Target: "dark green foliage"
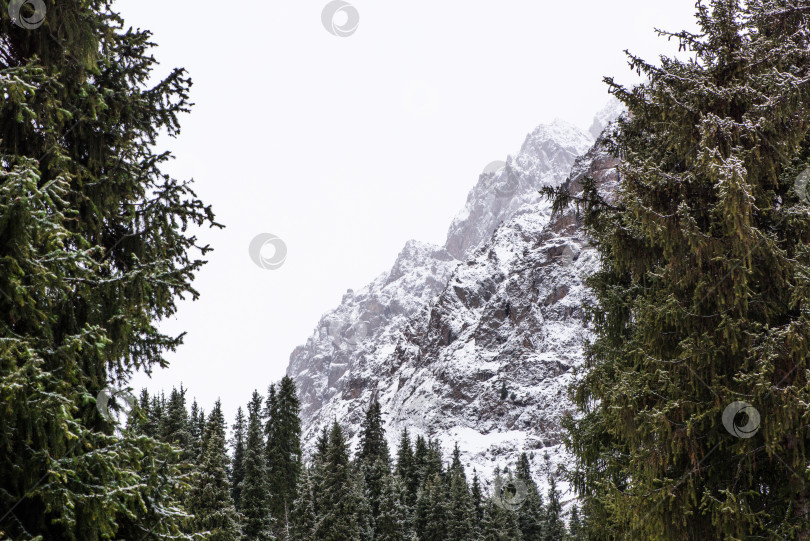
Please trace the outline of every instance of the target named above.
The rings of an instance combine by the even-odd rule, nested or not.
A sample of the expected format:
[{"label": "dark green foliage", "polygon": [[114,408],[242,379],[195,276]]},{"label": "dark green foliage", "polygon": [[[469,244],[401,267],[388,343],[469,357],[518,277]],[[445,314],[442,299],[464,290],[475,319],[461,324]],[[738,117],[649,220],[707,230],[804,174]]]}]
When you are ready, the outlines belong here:
[{"label": "dark green foliage", "polygon": [[372,519],[376,521],[380,513],[380,505],[385,479],[391,475],[390,464],[390,457],[379,402],[374,398],[370,403],[360,429],[360,440],[356,458],[357,465],[363,478],[365,493]]},{"label": "dark green foliage", "polygon": [[270,511],[278,527],[278,532],[283,532],[285,536],[288,529],[289,515],[295,496],[302,459],[301,443],[300,439],[301,429],[299,414],[300,407],[294,382],[286,375],[280,383],[278,394],[275,393],[275,387],[271,386],[267,402],[267,411],[269,416],[266,427],[267,440],[268,487]]},{"label": "dark green foliage", "polygon": [[319,492],[319,488],[324,484],[324,476],[329,448],[329,430],[324,427],[316,442],[312,466],[310,470],[310,482],[313,488],[313,505],[316,515],[319,515],[324,507],[324,500],[325,496]]},{"label": "dark green foliage", "polygon": [[165,408],[165,412],[161,417],[161,422],[158,428],[159,439],[172,445],[181,450],[180,458],[184,463],[193,460],[192,435],[191,429],[192,425],[189,419],[185,398],[186,390],[182,387],[178,390],[173,387]]},{"label": "dark green foliage", "polygon": [[241,495],[240,493],[241,506],[240,511],[244,517],[243,522],[243,539],[251,541],[274,540],[272,532],[272,519],[268,507],[267,469],[265,456],[266,450],[261,414],[262,408],[262,396],[255,390],[248,406],[248,416],[244,463],[244,477],[240,483]]},{"label": "dark green foliage", "polygon": [[313,541],[314,529],[315,523],[317,516],[315,510],[313,488],[308,468],[303,467],[299,476],[299,481],[296,498],[292,507],[290,531],[290,539],[293,541]]},{"label": "dark green foliage", "polygon": [[415,472],[415,461],[410,438],[406,427],[401,434],[399,446],[397,451],[396,474],[401,480],[405,487],[405,496],[408,507],[411,508],[415,505],[418,488],[418,477]]},{"label": "dark green foliage", "polygon": [[404,504],[404,497],[405,487],[399,479],[389,474],[384,477],[382,483],[382,489],[379,504],[379,514],[376,518],[374,531],[375,535],[375,541],[409,541],[407,514],[407,510]]},{"label": "dark green foliage", "polygon": [[197,461],[202,453],[203,449],[203,435],[206,425],[206,420],[204,411],[200,409],[195,398],[192,403],[189,417],[190,455],[192,461]]},{"label": "dark green foliage", "polygon": [[190,283],[203,261],[197,258],[194,238],[186,232],[186,226],[203,226],[214,217],[185,184],[168,177],[161,169],[171,156],[153,146],[158,133],[178,134],[178,115],[188,109],[189,81],[182,70],[171,70],[164,80],[153,79],[154,59],[148,32],[129,30],[105,1],[46,0],[47,15],[42,26],[29,31],[13,24],[8,15],[9,0],[0,2],[0,183],[0,458],[0,537],[93,540],[103,538],[140,539],[150,531],[151,539],[179,535],[184,516],[176,498],[186,484],[171,449],[138,430],[116,431],[96,410],[96,397],[105,386],[123,387],[134,372],[167,365],[163,354],[181,344],[181,337],[167,336],[158,330],[159,321],[174,314],[178,295],[197,296]]},{"label": "dark green foliage", "polygon": [[385,435],[384,422],[382,418],[380,405],[375,396],[371,401],[361,426],[360,439],[360,446],[357,453],[357,459],[359,463],[365,463],[372,464],[378,460],[382,460],[387,468],[390,464],[390,458],[389,451]]},{"label": "dark green foliage", "polygon": [[581,522],[577,505],[575,505],[571,508],[568,526],[568,535],[567,539],[570,541],[585,541],[586,539],[583,527]]},{"label": "dark green foliage", "polygon": [[147,390],[143,389],[140,394],[134,409],[130,413],[127,419],[127,429],[132,433],[145,435],[152,434],[156,434],[156,430],[149,430],[154,427],[150,427],[150,413],[151,401]]},{"label": "dark green foliage", "polygon": [[426,480],[419,492],[414,513],[414,532],[419,540],[448,539],[448,491],[439,475],[434,475]]},{"label": "dark green foliage", "polygon": [[374,462],[370,464],[364,461],[359,464],[359,471],[362,476],[365,490],[365,497],[368,503],[371,516],[375,521],[379,516],[381,511],[381,505],[382,495],[385,485],[386,479],[392,475],[388,465],[381,458],[377,458]]},{"label": "dark green foliage", "polygon": [[472,509],[472,523],[475,531],[480,531],[482,528],[484,517],[484,498],[479,479],[476,470],[473,470],[473,478],[471,483],[470,498]]},{"label": "dark green foliage", "polygon": [[547,530],[549,524],[547,511],[544,507],[542,497],[532,477],[527,453],[522,453],[517,464],[515,478],[526,487],[526,498],[516,512],[518,524],[522,537],[522,541],[545,541]]},{"label": "dark green foliage", "polygon": [[230,482],[232,499],[237,510],[241,511],[241,484],[244,477],[244,461],[246,449],[247,425],[241,405],[237,411],[235,422],[232,426],[233,434],[231,442],[232,456],[233,458],[230,470]]},{"label": "dark green foliage", "polygon": [[192,484],[188,499],[187,510],[194,515],[194,532],[206,532],[206,538],[212,541],[238,541],[241,537],[239,515],[234,506],[231,498],[227,470],[228,458],[226,453],[225,422],[219,401],[217,401],[207,420],[204,437],[204,446]]},{"label": "dark green foliage", "polygon": [[490,498],[485,503],[480,537],[481,541],[521,541],[517,518],[514,512],[502,508],[494,503],[494,499]]},{"label": "dark green foliage", "polygon": [[470,541],[475,531],[474,522],[474,513],[469,490],[463,470],[457,455],[458,449],[456,445],[453,464],[448,472],[449,482],[447,520],[447,540],[452,541]]},{"label": "dark green foliage", "polygon": [[554,477],[550,475],[549,478],[548,503],[545,510],[544,541],[559,541],[564,540],[567,534],[564,522],[562,518],[562,509],[560,501],[560,495],[556,485],[556,481]]},{"label": "dark green foliage", "polygon": [[438,441],[428,440],[420,435],[416,439],[411,470],[409,473],[410,478],[408,482],[409,490],[415,491],[424,483],[437,475],[443,475],[442,466],[442,458]]},{"label": "dark green foliage", "polygon": [[[713,0],[698,4],[699,36],[686,32],[673,35],[694,60],[663,59],[658,67],[630,55],[631,66],[649,79],[647,84],[628,90],[607,79],[612,91],[631,111],[605,139],[609,151],[623,159],[617,201],[602,201],[593,182],[585,183],[584,223],[601,256],[602,269],[589,280],[598,301],[590,312],[597,338],[586,349],[587,372],[574,391],[583,417],[569,424],[571,447],[579,461],[575,483],[602,538],[658,540],[709,539],[792,539],[810,536],[810,499],[807,450],[810,443],[810,390],[807,367],[810,356],[810,207],[797,191],[796,180],[810,163],[808,132],[810,128],[810,37],[810,1],[755,0],[742,4],[729,0]],[[750,403],[762,417],[759,429],[749,439],[733,435],[722,423],[724,409],[736,400]]]},{"label": "dark green foliage", "polygon": [[340,426],[335,421],[330,432],[325,453],[314,467],[319,468],[316,507],[318,519],[314,529],[314,538],[320,541],[363,541],[367,535],[366,526],[368,518],[361,516],[362,506],[360,499],[362,495],[359,491],[352,469],[349,457],[348,446]]},{"label": "dark green foliage", "polygon": [[466,481],[466,476],[463,465],[461,459],[461,452],[459,447],[457,443],[455,443],[451,459],[451,463],[447,473],[451,475],[456,475],[462,477]]}]

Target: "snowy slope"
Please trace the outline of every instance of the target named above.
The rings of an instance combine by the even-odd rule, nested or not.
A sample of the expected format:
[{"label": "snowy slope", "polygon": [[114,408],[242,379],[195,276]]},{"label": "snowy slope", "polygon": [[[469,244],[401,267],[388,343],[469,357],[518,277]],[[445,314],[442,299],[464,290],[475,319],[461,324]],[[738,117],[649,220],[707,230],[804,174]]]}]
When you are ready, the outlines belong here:
[{"label": "snowy slope", "polygon": [[[376,393],[382,405],[393,450],[401,429],[407,426],[411,432],[439,437],[448,453],[457,440],[469,470],[474,467],[487,479],[495,465],[512,465],[521,451],[534,452],[535,471],[542,472],[542,455],[548,450],[552,466],[564,459],[559,446],[561,416],[571,409],[565,390],[571,378],[571,368],[581,361],[583,276],[595,268],[596,256],[586,242],[573,213],[551,218],[550,204],[537,193],[540,186],[554,186],[589,173],[608,187],[615,175],[614,162],[598,149],[588,150],[593,140],[575,128],[559,120],[529,133],[519,153],[498,170],[482,174],[450,227],[445,248],[409,241],[391,269],[358,292],[348,291],[339,306],[323,316],[311,338],[293,351],[287,373],[298,382],[305,441],[309,448],[321,428],[337,418],[354,439],[369,400]],[[502,384],[506,385],[507,399],[500,400]]]}]

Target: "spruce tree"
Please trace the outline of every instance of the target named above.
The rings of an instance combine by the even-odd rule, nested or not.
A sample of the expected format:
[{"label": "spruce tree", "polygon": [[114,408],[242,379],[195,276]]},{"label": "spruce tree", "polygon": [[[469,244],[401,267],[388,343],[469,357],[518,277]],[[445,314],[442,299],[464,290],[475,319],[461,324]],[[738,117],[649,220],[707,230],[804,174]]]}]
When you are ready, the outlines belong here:
[{"label": "spruce tree", "polygon": [[206,426],[206,420],[204,411],[202,411],[197,403],[196,399],[194,399],[190,408],[189,425],[189,442],[190,456],[192,461],[197,461],[203,450],[203,436]]},{"label": "spruce tree", "polygon": [[147,389],[142,389],[137,400],[135,407],[127,419],[127,429],[135,434],[144,435],[154,435],[156,432],[149,430],[150,411],[151,400]]},{"label": "spruce tree", "polygon": [[149,409],[148,418],[146,426],[148,431],[146,435],[151,435],[157,439],[160,439],[160,431],[165,422],[166,403],[164,393],[161,391],[160,395],[152,397],[151,404]]},{"label": "spruce tree", "polygon": [[356,517],[359,533],[359,539],[363,541],[374,541],[375,518],[372,514],[371,506],[368,497],[368,491],[365,484],[365,478],[358,468],[355,467],[351,469],[353,474],[352,493],[351,499],[356,502]]},{"label": "spruce tree", "polygon": [[[186,294],[197,298],[191,282],[203,262],[197,255],[197,241],[186,228],[211,223],[213,216],[186,184],[169,177],[163,169],[171,154],[155,147],[158,133],[178,134],[180,114],[188,110],[189,81],[181,68],[155,80],[152,71],[156,64],[148,31],[129,29],[107,1],[45,0],[47,13],[39,28],[23,29],[9,18],[9,0],[0,1],[0,183],[0,424],[0,536],[15,538],[73,539],[140,538],[151,530],[152,539],[179,536],[184,517],[177,498],[186,482],[178,469],[167,461],[174,451],[147,435],[118,430],[98,412],[95,399],[106,386],[124,388],[133,372],[167,365],[164,354],[182,344],[180,336],[167,336],[157,328],[160,320],[174,315],[176,299]],[[21,6],[23,16],[32,15],[30,2]]]},{"label": "spruce tree", "polygon": [[241,539],[240,518],[231,498],[227,470],[228,459],[226,449],[225,422],[218,399],[207,419],[204,437],[200,439],[205,442],[188,499],[188,512],[194,515],[194,531],[205,532],[206,538],[212,541],[237,541]]},{"label": "spruce tree", "polygon": [[274,531],[277,536],[281,533],[280,529],[286,529],[286,522],[283,515],[283,509],[280,505],[280,500],[277,494],[279,489],[278,469],[281,458],[279,454],[280,448],[275,426],[278,421],[278,403],[275,383],[268,386],[263,415],[265,422],[264,428],[267,500],[268,509],[273,519]]},{"label": "spruce tree", "polygon": [[390,466],[390,458],[388,446],[385,435],[384,422],[382,418],[381,409],[379,402],[375,395],[370,402],[364,419],[361,426],[359,448],[357,452],[357,459],[358,463],[364,463],[373,464],[377,459],[382,460],[386,466]]},{"label": "spruce tree", "polygon": [[515,513],[501,507],[495,503],[496,498],[489,498],[486,502],[484,508],[484,517],[482,521],[480,536],[481,541],[521,541],[521,536]]},{"label": "spruce tree", "polygon": [[419,491],[414,516],[414,531],[418,538],[423,541],[448,538],[448,514],[449,510],[448,499],[448,491],[443,481],[438,474],[426,479]]},{"label": "spruce tree", "polygon": [[380,511],[380,501],[382,497],[384,478],[390,474],[390,457],[379,403],[375,397],[371,400],[360,429],[360,440],[356,458],[359,470],[363,477],[366,498],[369,504],[371,514],[374,520],[378,518]]},{"label": "spruce tree", "polygon": [[407,428],[403,428],[401,435],[397,453],[396,472],[405,487],[406,500],[408,508],[412,509],[416,502],[416,498],[418,487],[418,476],[415,475],[415,462],[410,437],[408,433]]},{"label": "spruce tree", "polygon": [[455,459],[458,457],[454,455],[454,461],[448,473],[449,485],[447,521],[447,540],[452,541],[471,541],[474,531],[474,513],[469,490],[461,463]]},{"label": "spruce tree", "polygon": [[296,492],[296,497],[291,507],[290,520],[290,541],[313,541],[314,527],[316,516],[314,505],[313,487],[308,467],[303,466],[299,475],[299,481]]},{"label": "spruce tree", "polygon": [[230,482],[232,499],[237,510],[241,511],[241,484],[244,477],[244,468],[245,448],[247,433],[247,425],[241,405],[237,411],[234,424],[232,425],[233,433],[231,444],[233,460],[230,469]]},{"label": "spruce tree", "polygon": [[280,382],[278,394],[275,394],[275,388],[271,386],[272,393],[268,398],[268,412],[272,412],[267,424],[268,487],[271,513],[275,520],[279,531],[288,532],[291,508],[296,496],[296,490],[302,462],[301,435],[300,406],[295,385],[291,377],[285,376]]},{"label": "spruce tree", "polygon": [[161,440],[172,445],[181,450],[180,459],[183,462],[189,462],[193,459],[192,454],[193,449],[192,444],[193,442],[191,428],[192,424],[189,418],[186,406],[186,400],[185,395],[187,391],[181,385],[180,389],[172,388],[170,395],[165,408],[165,413],[162,417],[162,423],[158,428],[158,432]]},{"label": "spruce tree", "polygon": [[382,510],[381,505],[382,495],[385,485],[385,479],[391,475],[390,467],[379,456],[371,465],[366,462],[361,462],[358,469],[363,481],[363,485],[365,490],[365,497],[369,505],[369,509],[372,519],[376,521]]},{"label": "spruce tree", "polygon": [[548,479],[549,484],[548,495],[548,504],[545,510],[545,522],[543,526],[544,541],[557,541],[564,540],[567,534],[564,522],[562,518],[562,508],[560,500],[560,494],[557,488],[554,476],[550,475]]},{"label": "spruce tree", "polygon": [[533,479],[527,453],[522,453],[517,464],[515,477],[517,482],[522,483],[526,490],[525,498],[516,512],[518,525],[521,532],[522,541],[543,541],[547,538],[546,529],[548,522],[548,516],[537,486]]},{"label": "spruce tree", "polygon": [[[600,253],[602,268],[589,281],[597,300],[590,313],[596,337],[586,350],[586,373],[577,385],[575,396],[583,417],[570,424],[571,446],[579,462],[575,483],[603,537],[652,540],[801,538],[810,535],[807,449],[810,443],[808,363],[810,356],[810,251],[810,209],[806,197],[810,120],[809,2],[805,0],[713,0],[698,4],[699,33],[670,33],[692,57],[687,60],[663,58],[659,67],[631,55],[630,65],[650,80],[630,90],[607,79],[612,91],[630,111],[604,139],[608,151],[622,158],[617,198],[602,198],[594,181],[586,180],[581,197],[586,229]],[[558,208],[573,194],[562,192]]]},{"label": "spruce tree", "polygon": [[424,462],[422,477],[425,478],[431,478],[436,475],[438,475],[444,478],[445,473],[443,469],[443,459],[441,451],[441,445],[439,439],[428,439],[428,450]]},{"label": "spruce tree", "polygon": [[586,541],[586,537],[584,535],[584,530],[580,519],[578,507],[577,505],[573,505],[570,512],[568,527],[568,534],[567,541]]},{"label": "spruce tree", "polygon": [[310,472],[310,483],[313,488],[313,506],[316,516],[320,516],[322,510],[325,504],[326,495],[322,494],[320,490],[324,482],[324,476],[329,448],[329,430],[324,426],[321,433],[316,440]]},{"label": "spruce tree", "polygon": [[328,446],[319,468],[319,480],[317,504],[317,520],[314,530],[314,538],[320,541],[364,541],[366,533],[361,515],[361,503],[358,498],[360,497],[349,458],[348,445],[340,425],[335,420],[329,433]]},{"label": "spruce tree", "polygon": [[375,522],[375,541],[409,541],[410,537],[408,529],[407,512],[404,503],[404,496],[405,488],[403,483],[390,473],[383,478],[381,495],[379,503],[379,513]]},{"label": "spruce tree", "polygon": [[247,541],[267,541],[275,539],[272,533],[272,519],[268,507],[267,472],[265,457],[266,449],[261,413],[262,407],[262,396],[255,390],[248,406],[248,416],[244,463],[244,476],[240,485],[241,512],[244,517],[243,522],[243,538]]},{"label": "spruce tree", "polygon": [[474,468],[470,491],[470,496],[472,508],[472,520],[474,531],[480,531],[483,523],[484,515],[484,498],[477,472]]}]

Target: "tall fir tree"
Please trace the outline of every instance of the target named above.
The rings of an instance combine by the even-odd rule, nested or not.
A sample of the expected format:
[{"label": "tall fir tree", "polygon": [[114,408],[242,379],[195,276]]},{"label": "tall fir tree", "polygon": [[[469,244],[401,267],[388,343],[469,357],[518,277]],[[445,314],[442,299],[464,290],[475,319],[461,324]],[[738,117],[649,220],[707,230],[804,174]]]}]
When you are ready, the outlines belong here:
[{"label": "tall fir tree", "polygon": [[[810,101],[810,3],[806,0],[713,0],[698,3],[698,33],[664,34],[679,40],[690,59],[662,58],[659,66],[630,55],[631,67],[648,78],[648,82],[629,90],[608,79],[611,90],[630,110],[604,141],[609,151],[622,159],[617,199],[605,200],[590,180],[580,198],[588,233],[599,250],[602,267],[589,281],[597,300],[590,314],[597,337],[586,349],[586,372],[574,394],[584,415],[570,424],[571,446],[579,462],[575,483],[603,537],[653,540],[803,538],[810,536],[809,458],[810,420],[807,361],[810,357],[810,250],[810,211],[805,191],[809,159]],[[571,200],[563,189],[557,208]]]},{"label": "tall fir tree", "polygon": [[248,405],[248,416],[244,463],[244,476],[240,484],[240,489],[241,512],[243,516],[243,538],[247,541],[267,541],[274,540],[272,519],[268,507],[267,470],[265,457],[266,449],[262,419],[262,396],[255,390]]},{"label": "tall fir tree", "polygon": [[[154,147],[158,133],[178,134],[180,113],[187,112],[190,81],[181,69],[169,71],[164,79],[155,79],[149,31],[129,29],[107,2],[96,0],[45,0],[45,17],[38,28],[25,29],[9,16],[11,1],[0,1],[0,189],[0,429],[0,528],[2,537],[60,539],[138,538],[154,526],[152,538],[180,535],[182,512],[177,512],[177,496],[185,482],[175,466],[160,467],[173,451],[148,436],[128,431],[119,434],[97,408],[95,399],[106,386],[125,386],[133,372],[166,365],[164,353],[179,346],[182,339],[159,332],[158,321],[174,315],[176,299],[185,294],[197,298],[191,283],[203,261],[197,258],[197,241],[185,228],[213,222],[213,215],[185,184],[169,177],[162,168],[172,155]],[[34,16],[31,2],[15,3],[22,17]]]},{"label": "tall fir tree", "polygon": [[205,414],[200,408],[195,398],[191,405],[189,419],[189,444],[191,460],[196,462],[202,453],[203,447],[202,439],[206,424]]},{"label": "tall fir tree", "polygon": [[470,489],[470,496],[472,508],[472,522],[474,530],[479,532],[481,531],[484,518],[484,499],[483,492],[481,488],[480,481],[476,471],[474,468]]},{"label": "tall fir tree", "polygon": [[188,499],[187,511],[194,516],[194,531],[203,533],[211,541],[239,541],[241,537],[240,517],[233,503],[227,473],[228,458],[226,448],[225,420],[221,410],[221,401],[217,400],[206,422],[205,433],[200,439],[204,446],[194,478]]},{"label": "tall fir tree", "polygon": [[360,429],[359,445],[356,457],[356,461],[363,479],[371,514],[374,520],[379,517],[383,486],[385,477],[390,476],[390,458],[379,401],[374,397],[370,402]]},{"label": "tall fir tree", "polygon": [[496,498],[490,498],[485,502],[484,509],[484,515],[480,532],[480,537],[481,541],[521,541],[521,534],[517,521],[517,517],[514,512],[501,507],[495,503]]},{"label": "tall fir tree", "polygon": [[310,483],[313,489],[313,506],[316,516],[320,516],[323,508],[326,504],[325,500],[327,495],[321,493],[320,490],[324,483],[324,477],[329,449],[329,441],[330,433],[325,425],[315,443],[315,448],[312,459],[312,466],[310,469]]},{"label": "tall fir tree", "polygon": [[404,503],[404,496],[405,488],[400,479],[388,473],[383,479],[381,495],[379,503],[379,513],[375,522],[375,541],[410,541],[407,515],[407,510]]},{"label": "tall fir tree", "polygon": [[241,488],[244,477],[244,464],[246,448],[247,425],[241,405],[237,410],[234,424],[232,425],[233,433],[231,441],[232,457],[233,457],[230,469],[230,482],[232,499],[237,510],[241,511]]},{"label": "tall fir tree", "polygon": [[407,428],[403,428],[397,452],[396,471],[397,475],[401,480],[405,487],[405,492],[407,505],[410,509],[416,504],[416,495],[418,488],[418,479],[414,472],[415,468],[413,451],[409,434]]},{"label": "tall fir tree", "polygon": [[372,521],[376,521],[379,517],[382,510],[381,504],[383,492],[387,478],[391,476],[391,472],[389,466],[384,462],[382,458],[377,457],[373,463],[369,464],[367,460],[359,464],[358,471],[362,478],[365,491],[365,497],[368,503]]},{"label": "tall fir tree", "polygon": [[282,527],[286,528],[283,514],[279,509],[279,500],[277,493],[278,476],[277,471],[279,467],[278,463],[280,459],[278,441],[275,426],[278,420],[278,403],[276,385],[272,383],[268,386],[264,409],[264,415],[265,423],[264,427],[267,498],[268,509],[273,519],[273,528],[276,535],[280,535]]},{"label": "tall fir tree", "polygon": [[292,506],[290,530],[290,537],[291,541],[314,541],[314,528],[317,515],[315,510],[314,501],[313,487],[309,470],[305,465],[301,470],[299,477],[299,481],[296,493],[296,498]]},{"label": "tall fir tree", "polygon": [[144,388],[139,395],[134,409],[130,413],[127,418],[127,429],[133,433],[143,435],[156,434],[156,431],[149,430],[151,400],[147,389]]},{"label": "tall fir tree", "polygon": [[567,541],[586,541],[585,532],[580,517],[578,505],[573,505],[569,514],[568,531]]},{"label": "tall fir tree", "polygon": [[458,446],[456,445],[452,464],[447,476],[449,484],[448,491],[447,534],[448,541],[472,541],[475,530],[474,525],[474,512],[469,490],[458,452]]},{"label": "tall fir tree", "polygon": [[319,470],[319,485],[316,489],[318,494],[317,504],[317,520],[314,530],[314,538],[320,541],[363,541],[365,537],[364,520],[360,517],[361,509],[360,496],[350,461],[347,441],[339,424],[335,420],[330,431],[325,455],[317,466]]},{"label": "tall fir tree", "polygon": [[185,397],[187,390],[181,385],[180,389],[173,388],[167,401],[161,424],[158,428],[161,440],[174,446],[181,450],[180,461],[187,462],[192,460],[193,445],[191,428],[192,424],[189,418]]},{"label": "tall fir tree", "polygon": [[288,534],[292,504],[296,497],[296,489],[302,463],[300,406],[294,381],[286,375],[280,382],[278,393],[274,398],[272,407],[268,397],[268,409],[272,409],[272,419],[268,420],[267,449],[269,480],[268,488],[270,500],[270,509],[278,527],[278,531]]},{"label": "tall fir tree", "polygon": [[390,456],[387,441],[385,436],[384,421],[382,417],[380,403],[375,395],[370,402],[364,419],[361,425],[359,448],[357,452],[357,461],[361,463],[365,462],[372,465],[378,459],[383,461],[386,466],[390,465]]},{"label": "tall fir tree", "polygon": [[545,541],[546,537],[547,514],[543,504],[543,499],[533,478],[530,463],[526,453],[522,453],[517,463],[515,475],[516,481],[523,484],[526,490],[525,498],[516,512],[518,524],[521,533],[522,541]]},{"label": "tall fir tree", "polygon": [[544,541],[557,541],[564,540],[567,535],[565,524],[562,517],[562,507],[560,499],[560,494],[556,484],[556,478],[551,474],[548,479],[549,484],[548,495],[548,503],[545,510],[545,522],[543,526]]},{"label": "tall fir tree", "polygon": [[449,510],[448,499],[448,490],[440,475],[436,474],[425,479],[419,491],[413,519],[414,532],[420,541],[426,541],[436,539],[448,539],[448,514]]}]

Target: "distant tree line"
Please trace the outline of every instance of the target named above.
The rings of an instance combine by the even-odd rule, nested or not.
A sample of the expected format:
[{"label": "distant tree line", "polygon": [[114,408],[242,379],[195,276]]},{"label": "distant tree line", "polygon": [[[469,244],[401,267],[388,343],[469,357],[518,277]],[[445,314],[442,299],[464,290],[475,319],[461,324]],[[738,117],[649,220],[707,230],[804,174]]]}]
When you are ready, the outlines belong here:
[{"label": "distant tree line", "polygon": [[477,471],[468,479],[457,444],[447,464],[443,460],[438,440],[417,436],[414,440],[406,429],[401,434],[395,458],[390,454],[379,402],[372,399],[359,430],[359,444],[352,457],[345,431],[336,421],[318,436],[311,461],[303,461],[298,399],[293,381],[287,376],[277,385],[270,385],[265,398],[255,390],[245,410],[238,408],[230,441],[226,444],[226,426],[219,400],[207,415],[194,400],[188,409],[186,403],[187,388],[173,389],[168,396],[152,396],[142,390],[136,409],[130,414],[126,431],[152,437],[174,448],[173,467],[186,475],[188,488],[183,499],[183,533],[192,538],[221,540],[364,541],[558,541],[578,540],[582,522],[576,508],[572,509],[569,528],[565,523],[555,478],[550,475],[546,502],[533,479],[528,456],[521,454],[514,472],[495,470],[495,486],[514,493],[486,495]]}]

